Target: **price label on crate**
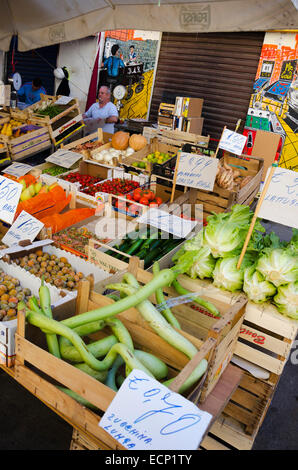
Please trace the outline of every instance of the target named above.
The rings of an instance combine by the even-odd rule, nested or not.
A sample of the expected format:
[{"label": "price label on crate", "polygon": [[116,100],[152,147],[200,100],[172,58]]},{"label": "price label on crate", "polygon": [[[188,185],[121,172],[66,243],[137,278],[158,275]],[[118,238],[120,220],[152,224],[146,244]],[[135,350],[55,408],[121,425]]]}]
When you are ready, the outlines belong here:
[{"label": "price label on crate", "polygon": [[[284,225],[298,229],[298,174],[297,172],[281,168],[276,168],[261,206],[258,216],[261,218],[265,219]],[[267,179],[270,171],[270,167],[267,172],[266,179]]]},{"label": "price label on crate", "polygon": [[23,176],[33,169],[33,167],[29,165],[22,163],[20,163],[16,162],[9,166],[10,167],[5,168],[5,173],[19,178],[19,177]]},{"label": "price label on crate", "polygon": [[82,154],[68,150],[60,149],[58,150],[48,157],[46,159],[47,162],[53,163],[66,168],[71,168],[78,160],[82,159]]},{"label": "price label on crate", "polygon": [[212,419],[212,415],[200,409],[181,395],[173,392],[168,388],[142,371],[134,368],[123,383],[104,415],[101,419],[99,425],[116,440],[127,449],[140,450],[193,450],[197,449]]},{"label": "price label on crate", "polygon": [[9,247],[23,240],[29,240],[32,242],[43,228],[44,224],[30,214],[23,210],[7,232],[2,239],[2,242],[9,246]]},{"label": "price label on crate", "polygon": [[0,220],[1,220],[9,224],[13,222],[23,187],[21,184],[0,175]]},{"label": "price label on crate", "polygon": [[218,165],[218,159],[207,156],[203,156],[190,153],[180,152],[180,158],[178,157],[175,171],[176,175],[176,185],[186,186],[199,189],[212,191],[214,186]]},{"label": "price label on crate", "polygon": [[66,105],[71,101],[74,99],[71,97],[66,96],[62,95],[57,99],[59,100],[55,101],[55,105]]},{"label": "price label on crate", "polygon": [[241,155],[242,153],[248,137],[225,128],[223,131],[218,147],[229,152],[233,153],[237,155]]},{"label": "price label on crate", "polygon": [[137,220],[137,222],[146,224],[152,226],[165,232],[170,233],[180,238],[185,238],[193,229],[197,225],[198,221],[193,221],[186,219],[180,217],[158,209],[154,208],[150,208],[149,210],[140,216]]}]

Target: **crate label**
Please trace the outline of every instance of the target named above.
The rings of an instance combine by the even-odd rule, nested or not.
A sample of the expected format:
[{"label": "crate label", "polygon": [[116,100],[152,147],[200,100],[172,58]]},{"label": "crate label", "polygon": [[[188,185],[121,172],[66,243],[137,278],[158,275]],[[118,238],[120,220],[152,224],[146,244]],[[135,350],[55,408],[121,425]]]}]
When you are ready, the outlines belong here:
[{"label": "crate label", "polygon": [[71,101],[74,99],[71,97],[66,96],[62,95],[57,99],[59,100],[55,101],[55,105],[66,105]]},{"label": "crate label", "polygon": [[176,184],[178,185],[190,187],[209,191],[213,191],[219,160],[208,156],[203,156],[190,153],[181,152],[177,162],[175,170],[176,176]]},{"label": "crate label", "polygon": [[23,176],[33,169],[33,167],[29,165],[22,163],[13,163],[13,164],[6,168],[5,169],[5,173],[19,178],[19,177]]},{"label": "crate label", "polygon": [[60,149],[58,150],[48,157],[46,159],[47,162],[53,163],[66,168],[71,168],[78,160],[82,159],[82,154],[68,150]]},{"label": "crate label", "polygon": [[241,155],[245,146],[247,140],[247,136],[242,135],[228,129],[224,129],[219,143],[218,146],[219,148],[235,154],[237,155]]},{"label": "crate label", "polygon": [[[298,229],[298,176],[297,172],[281,168],[276,168],[270,183],[259,212],[258,217],[277,223]],[[265,182],[266,182],[271,168],[268,168]]]},{"label": "crate label", "polygon": [[137,220],[138,223],[143,223],[152,226],[161,230],[165,232],[170,233],[180,238],[185,238],[193,229],[197,225],[198,221],[194,221],[182,218],[164,211],[155,208],[151,208],[140,216]]},{"label": "crate label", "polygon": [[1,220],[9,224],[13,222],[19,201],[23,188],[21,184],[16,182],[1,175],[0,176],[0,220]]},{"label": "crate label", "polygon": [[173,392],[165,386],[139,369],[133,369],[125,380],[98,425],[118,442],[127,449],[140,450],[193,450],[197,449],[212,420],[212,415],[202,410],[181,395]]},{"label": "crate label", "polygon": [[23,240],[30,240],[32,243],[43,227],[45,225],[30,214],[23,210],[20,214],[7,232],[2,239],[2,242],[9,246],[16,244]]}]

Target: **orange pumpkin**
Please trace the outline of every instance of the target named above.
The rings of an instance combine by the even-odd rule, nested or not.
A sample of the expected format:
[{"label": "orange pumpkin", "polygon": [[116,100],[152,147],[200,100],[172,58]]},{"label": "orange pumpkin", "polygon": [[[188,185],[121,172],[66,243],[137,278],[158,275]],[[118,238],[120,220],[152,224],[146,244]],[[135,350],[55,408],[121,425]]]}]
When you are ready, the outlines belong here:
[{"label": "orange pumpkin", "polygon": [[135,150],[136,151],[138,151],[144,148],[147,144],[147,140],[143,135],[139,134],[132,134],[129,140],[129,146]]},{"label": "orange pumpkin", "polygon": [[119,150],[126,150],[129,144],[129,133],[127,133],[123,131],[119,131],[112,135],[111,143],[113,148]]}]

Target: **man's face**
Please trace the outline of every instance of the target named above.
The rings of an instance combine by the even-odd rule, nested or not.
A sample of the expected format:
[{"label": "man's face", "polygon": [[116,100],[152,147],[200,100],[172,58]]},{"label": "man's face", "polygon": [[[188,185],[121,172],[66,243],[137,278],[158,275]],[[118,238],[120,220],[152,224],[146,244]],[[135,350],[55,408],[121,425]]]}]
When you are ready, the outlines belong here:
[{"label": "man's face", "polygon": [[107,89],[105,88],[100,88],[98,98],[100,104],[107,104],[105,103],[109,102],[110,95]]}]

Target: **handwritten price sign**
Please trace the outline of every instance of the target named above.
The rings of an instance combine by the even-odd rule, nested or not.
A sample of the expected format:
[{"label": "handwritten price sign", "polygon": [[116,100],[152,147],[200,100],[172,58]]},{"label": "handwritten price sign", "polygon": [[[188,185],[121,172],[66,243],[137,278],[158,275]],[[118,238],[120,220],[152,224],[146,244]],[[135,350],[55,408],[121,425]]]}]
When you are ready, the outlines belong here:
[{"label": "handwritten price sign", "polygon": [[202,411],[196,406],[179,394],[172,392],[155,379],[150,377],[142,371],[135,369],[129,374],[98,425],[102,428],[127,449],[142,450],[193,450],[197,449],[212,418],[210,414]]},{"label": "handwritten price sign", "polygon": [[[259,212],[259,217],[284,225],[298,229],[298,173],[293,171],[281,168],[276,168]],[[269,168],[265,179],[267,179],[270,170]]]},{"label": "handwritten price sign", "polygon": [[177,175],[175,184],[199,189],[212,191],[213,189],[217,171],[218,164],[218,160],[215,158],[188,153],[181,152],[176,169]]},{"label": "handwritten price sign", "polygon": [[161,210],[155,208],[151,208],[138,218],[136,222],[147,224],[163,231],[174,235],[181,238],[185,238],[192,230],[196,226],[198,222],[185,219]]},{"label": "handwritten price sign", "polygon": [[46,159],[47,162],[53,163],[69,169],[70,168],[79,160],[82,158],[82,154],[67,150],[60,149],[58,150],[48,157]]},{"label": "handwritten price sign", "polygon": [[20,197],[23,187],[22,185],[14,181],[4,177],[0,175],[0,220],[1,220],[9,224],[13,222],[15,214]]},{"label": "handwritten price sign", "polygon": [[15,221],[11,227],[5,235],[1,241],[9,246],[11,246],[18,243],[19,241],[28,239],[32,242],[36,237],[42,228],[43,228],[44,224],[31,215],[25,211],[22,211],[18,218]]},{"label": "handwritten price sign", "polygon": [[237,155],[241,155],[243,151],[244,147],[246,143],[247,137],[243,135],[237,133],[228,129],[224,129],[219,144],[219,148],[228,151]]}]

